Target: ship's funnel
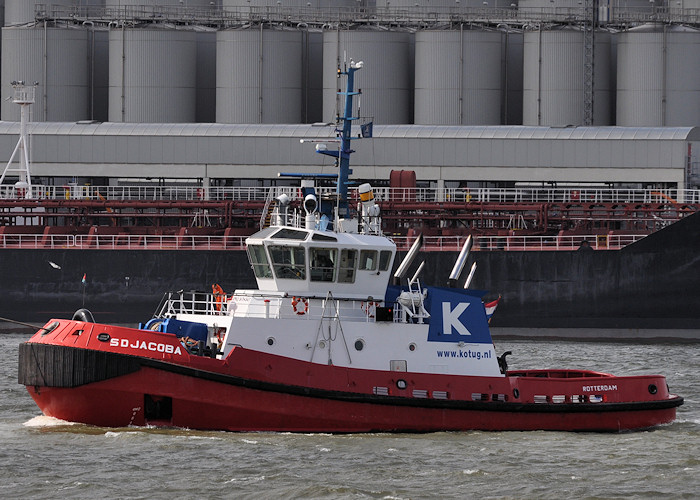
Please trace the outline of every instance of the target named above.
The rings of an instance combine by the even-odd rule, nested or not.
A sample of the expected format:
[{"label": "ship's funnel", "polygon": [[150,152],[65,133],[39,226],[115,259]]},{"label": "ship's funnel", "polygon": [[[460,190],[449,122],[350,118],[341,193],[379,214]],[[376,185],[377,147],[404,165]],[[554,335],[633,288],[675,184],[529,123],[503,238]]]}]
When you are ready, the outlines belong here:
[{"label": "ship's funnel", "polygon": [[397,269],[394,275],[394,284],[400,284],[400,281],[405,275],[412,262],[421,248],[423,243],[423,237],[422,232],[417,238]]},{"label": "ship's funnel", "polygon": [[470,251],[472,247],[473,241],[472,235],[469,235],[466,240],[457,259],[449,276],[448,281],[448,286],[455,287],[463,269],[468,257]]}]

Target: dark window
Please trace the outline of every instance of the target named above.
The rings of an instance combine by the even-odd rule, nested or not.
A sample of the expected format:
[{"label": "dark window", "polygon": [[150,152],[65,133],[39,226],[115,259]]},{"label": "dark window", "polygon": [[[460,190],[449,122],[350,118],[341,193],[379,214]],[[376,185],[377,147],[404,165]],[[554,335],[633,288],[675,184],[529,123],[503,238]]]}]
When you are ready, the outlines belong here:
[{"label": "dark window", "polygon": [[380,252],[379,263],[379,267],[380,271],[384,271],[388,270],[390,265],[391,261],[392,252],[388,250],[384,250]]},{"label": "dark window", "polygon": [[287,228],[283,228],[273,235],[274,240],[275,239],[305,240],[309,234],[305,231]]},{"label": "dark window", "polygon": [[268,248],[275,275],[279,279],[297,279],[306,280],[305,267],[305,253],[304,248],[300,247],[280,246],[270,246]]},{"label": "dark window", "polygon": [[335,264],[337,261],[337,249],[321,248],[310,248],[310,281],[317,281],[332,282],[335,278]]},{"label": "dark window", "polygon": [[249,245],[247,249],[248,251],[249,259],[253,268],[256,278],[272,278],[272,272],[263,245]]}]

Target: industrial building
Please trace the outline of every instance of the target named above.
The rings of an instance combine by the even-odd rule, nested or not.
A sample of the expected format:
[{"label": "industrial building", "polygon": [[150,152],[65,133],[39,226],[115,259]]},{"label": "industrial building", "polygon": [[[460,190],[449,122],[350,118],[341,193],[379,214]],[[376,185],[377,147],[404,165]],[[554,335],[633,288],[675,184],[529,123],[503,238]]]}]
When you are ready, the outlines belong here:
[{"label": "industrial building", "polygon": [[37,83],[30,125],[32,172],[41,184],[54,185],[69,182],[113,185],[130,182],[184,182],[223,185],[265,185],[276,183],[278,171],[333,173],[334,166],[298,141],[332,139],[338,107],[336,68],[354,59],[364,61],[365,69],[358,75],[359,115],[375,125],[373,137],[356,146],[355,178],[387,181],[392,170],[415,170],[418,181],[434,186],[509,187],[532,184],[688,189],[698,187],[700,118],[700,1],[596,0],[449,1],[445,0],[218,0],[61,0],[47,1],[5,0],[0,63],[0,158],[10,158],[19,134],[19,107],[12,102],[12,82]]}]

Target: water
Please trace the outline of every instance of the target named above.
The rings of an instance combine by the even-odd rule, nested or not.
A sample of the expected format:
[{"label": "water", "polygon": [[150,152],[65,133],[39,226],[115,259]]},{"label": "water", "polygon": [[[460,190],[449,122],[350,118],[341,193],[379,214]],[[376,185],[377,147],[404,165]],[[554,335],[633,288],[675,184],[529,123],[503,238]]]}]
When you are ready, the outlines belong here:
[{"label": "water", "polygon": [[388,498],[392,499],[447,498],[696,498],[700,489],[700,344],[638,344],[519,341],[497,342],[497,351],[512,350],[511,368],[587,368],[627,375],[646,373],[665,373],[672,391],[686,397],[675,423],[651,431],[617,434],[541,432],[478,432],[386,435],[376,434],[347,435],[204,432],[131,428],[109,429],[59,422],[41,415],[24,388],[17,384],[17,346],[27,335],[0,334],[0,461],[4,475],[0,485],[0,498],[194,498]]}]

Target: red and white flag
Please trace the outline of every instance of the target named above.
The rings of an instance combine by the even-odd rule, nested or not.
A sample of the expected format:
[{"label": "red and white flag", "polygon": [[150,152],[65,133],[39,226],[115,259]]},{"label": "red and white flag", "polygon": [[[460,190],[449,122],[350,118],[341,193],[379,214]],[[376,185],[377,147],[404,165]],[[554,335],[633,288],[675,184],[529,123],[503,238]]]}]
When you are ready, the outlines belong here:
[{"label": "red and white flag", "polygon": [[500,296],[495,300],[484,304],[486,312],[487,320],[490,322],[491,319],[502,297]]}]

